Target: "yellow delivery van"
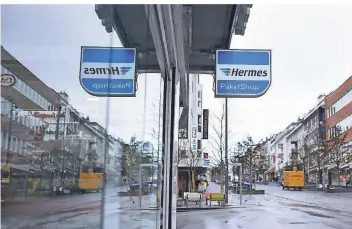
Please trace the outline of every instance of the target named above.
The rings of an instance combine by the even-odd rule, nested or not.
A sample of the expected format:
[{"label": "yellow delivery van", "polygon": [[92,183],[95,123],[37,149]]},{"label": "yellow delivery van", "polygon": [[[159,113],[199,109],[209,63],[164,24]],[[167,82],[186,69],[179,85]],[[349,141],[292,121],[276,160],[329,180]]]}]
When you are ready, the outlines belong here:
[{"label": "yellow delivery van", "polygon": [[288,190],[292,188],[292,189],[297,190],[295,189],[302,190],[304,187],[304,172],[302,171],[297,171],[297,168],[295,167],[294,166],[293,171],[284,171],[283,178],[283,183],[282,185],[283,189],[288,189]]}]

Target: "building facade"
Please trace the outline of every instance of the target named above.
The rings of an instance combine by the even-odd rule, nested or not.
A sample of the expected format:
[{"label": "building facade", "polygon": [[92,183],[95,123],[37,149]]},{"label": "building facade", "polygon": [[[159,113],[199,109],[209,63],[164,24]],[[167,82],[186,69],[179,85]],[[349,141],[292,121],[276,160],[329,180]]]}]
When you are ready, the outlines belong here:
[{"label": "building facade", "polygon": [[[84,117],[70,104],[69,97],[65,92],[56,92],[45,84],[2,47],[1,48],[1,138],[2,197],[3,198],[25,198],[29,195],[46,195],[60,187],[71,190],[77,188],[79,179],[80,173],[90,171],[100,173],[104,172],[104,159],[105,129],[98,124],[90,121],[88,117]],[[119,154],[121,150],[116,139],[110,135],[107,166],[107,174],[112,174],[114,179],[121,170],[114,165],[113,157]],[[13,83],[9,84],[9,79],[15,79]]]},{"label": "building facade", "polygon": [[[273,157],[275,163],[275,169],[276,173],[273,179],[281,180],[283,169],[297,165],[300,169],[305,171],[306,183],[319,184],[334,186],[346,185],[351,178],[352,162],[352,77],[349,77],[343,84],[327,96],[323,94],[318,97],[317,104],[306,114],[296,122],[291,123],[285,130],[275,135],[270,143],[266,143],[264,147],[266,158],[266,167],[270,168],[270,162]],[[269,155],[274,153],[275,157]],[[296,152],[295,157],[291,156]]]},{"label": "building facade", "polygon": [[329,95],[325,98],[326,114],[326,128],[327,126],[326,136],[327,142],[334,146],[333,139],[339,136],[343,136],[343,144],[337,149],[331,151],[335,151],[330,154],[331,162],[331,166],[329,166],[329,184],[334,185],[339,185],[344,184],[351,179],[352,157],[352,75],[345,82]]},{"label": "building facade", "polygon": [[206,170],[209,166],[209,160],[207,154],[203,150],[202,137],[203,139],[203,86],[199,82],[199,74],[194,74],[189,76],[189,93],[188,122],[188,129],[189,130],[188,136],[184,137],[179,135],[180,139],[179,140],[178,168],[178,190],[189,191],[191,187],[191,170],[197,171],[195,175],[193,173],[196,184],[198,179],[203,176],[202,175],[206,173]]},{"label": "building facade", "polygon": [[[56,92],[46,85],[31,72],[14,57],[1,45],[1,128],[1,157],[2,179],[2,197],[5,198],[20,196],[25,196],[24,190],[28,189],[30,182],[35,183],[42,174],[40,168],[37,164],[31,163],[37,151],[43,144],[44,136],[48,123],[40,117],[29,115],[29,111],[34,112],[46,112],[49,107],[58,107],[60,102],[60,97]],[[6,79],[13,78],[13,84],[7,84]]]}]

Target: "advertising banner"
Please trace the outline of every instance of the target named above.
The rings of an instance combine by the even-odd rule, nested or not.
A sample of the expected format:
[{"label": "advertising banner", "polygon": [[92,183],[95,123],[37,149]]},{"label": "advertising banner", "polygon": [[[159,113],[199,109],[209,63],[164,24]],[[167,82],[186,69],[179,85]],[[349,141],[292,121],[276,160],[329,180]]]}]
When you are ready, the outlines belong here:
[{"label": "advertising banner", "polygon": [[192,151],[196,151],[197,149],[197,127],[194,127],[193,125],[192,129],[191,144],[191,149]]},{"label": "advertising banner", "polygon": [[203,137],[201,138],[206,139],[208,139],[208,134],[209,118],[209,109],[203,109]]}]

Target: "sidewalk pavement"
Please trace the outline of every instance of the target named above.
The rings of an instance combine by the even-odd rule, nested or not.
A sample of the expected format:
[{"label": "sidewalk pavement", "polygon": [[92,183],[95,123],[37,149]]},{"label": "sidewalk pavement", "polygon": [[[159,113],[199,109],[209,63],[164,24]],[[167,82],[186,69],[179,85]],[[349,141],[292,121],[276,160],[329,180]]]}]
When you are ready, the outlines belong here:
[{"label": "sidewalk pavement", "polygon": [[12,204],[7,204],[5,203],[2,207],[2,217],[28,216],[38,216],[46,214],[50,214],[62,211],[69,209],[80,207],[86,205],[89,207],[88,205],[100,206],[101,202],[101,194],[94,194],[92,195],[88,194],[79,196],[68,196],[57,198],[43,199],[45,198],[26,202],[19,202]]},{"label": "sidewalk pavement", "polygon": [[259,189],[264,189],[267,195],[275,196],[275,197],[283,199],[292,200],[298,202],[304,203],[311,204],[318,206],[332,209],[352,212],[352,207],[350,203],[352,198],[352,192],[340,193],[328,193],[320,191],[304,191],[282,190],[282,188],[278,187],[261,185]]},{"label": "sidewalk pavement", "polygon": [[[157,195],[154,193],[147,195],[139,196],[126,197],[121,197],[118,202],[120,210],[121,209],[152,209],[157,208]],[[142,199],[142,204],[140,204],[140,200]]]}]

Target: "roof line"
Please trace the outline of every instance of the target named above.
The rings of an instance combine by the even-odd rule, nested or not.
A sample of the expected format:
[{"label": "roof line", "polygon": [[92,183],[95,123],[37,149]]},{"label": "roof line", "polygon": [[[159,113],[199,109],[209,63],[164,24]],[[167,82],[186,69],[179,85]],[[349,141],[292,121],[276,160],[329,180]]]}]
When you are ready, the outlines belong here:
[{"label": "roof line", "polygon": [[331,95],[333,94],[343,86],[346,82],[352,78],[352,75],[346,79],[342,84],[339,84],[341,85],[330,93],[330,94],[325,97],[325,99],[330,98]]},{"label": "roof line", "polygon": [[[7,64],[6,61],[16,62],[14,63],[19,66],[25,71],[28,72],[30,77],[34,77],[36,81],[46,88],[52,93],[56,96],[57,102],[56,100],[57,104],[56,105],[60,104],[60,96],[55,90],[51,88],[42,81],[33,73],[25,66],[18,60],[12,55],[1,45],[1,65],[7,69],[12,72],[14,70],[12,69],[11,71],[11,63]],[[30,87],[35,90],[43,97],[48,100],[48,96],[44,95],[37,90],[38,89],[33,88],[33,86],[30,82],[26,81],[23,78],[25,77],[16,75],[16,77],[20,78],[25,83]],[[3,59],[5,55],[9,57],[9,59]],[[51,103],[54,101],[48,101]]]}]

